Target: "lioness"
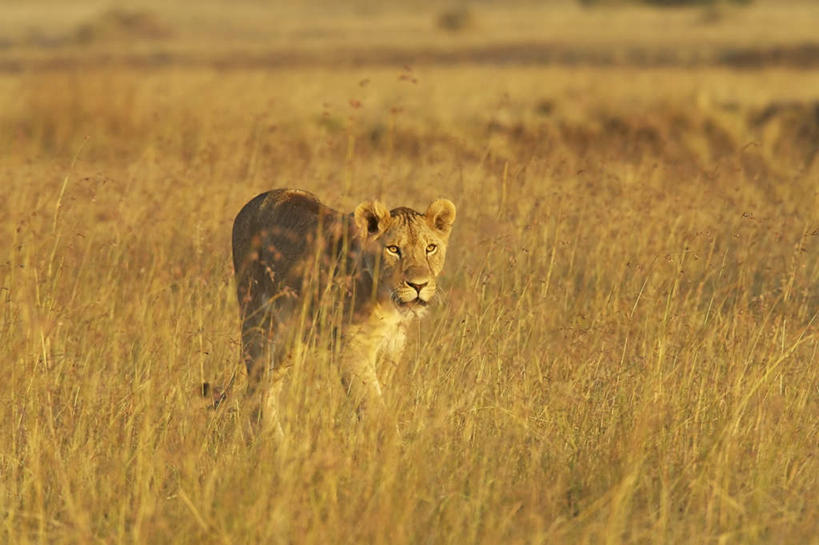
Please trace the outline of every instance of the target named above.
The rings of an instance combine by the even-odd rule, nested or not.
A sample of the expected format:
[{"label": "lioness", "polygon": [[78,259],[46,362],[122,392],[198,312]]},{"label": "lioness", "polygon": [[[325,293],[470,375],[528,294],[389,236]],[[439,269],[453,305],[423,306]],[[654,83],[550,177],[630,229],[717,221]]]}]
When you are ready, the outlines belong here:
[{"label": "lioness", "polygon": [[362,201],[352,214],[343,214],[324,205],[313,195],[303,190],[279,189],[258,195],[242,208],[233,225],[233,259],[242,324],[242,358],[248,371],[249,389],[254,391],[262,379],[266,380],[265,420],[278,426],[277,403],[280,381],[277,377],[293,354],[321,332],[333,339],[344,382],[357,407],[383,406],[382,393],[375,366],[378,357],[397,362],[404,347],[408,323],[424,313],[436,290],[436,281],[444,263],[450,232],[457,212],[451,200],[435,199],[423,214],[403,206],[390,210],[378,201]]}]

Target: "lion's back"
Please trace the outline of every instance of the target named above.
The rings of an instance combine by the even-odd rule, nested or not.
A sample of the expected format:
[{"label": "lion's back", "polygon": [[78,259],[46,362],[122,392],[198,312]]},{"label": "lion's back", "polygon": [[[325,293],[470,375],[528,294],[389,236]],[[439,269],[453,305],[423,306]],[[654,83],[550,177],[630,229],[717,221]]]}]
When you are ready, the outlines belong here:
[{"label": "lion's back", "polygon": [[260,249],[263,239],[279,239],[281,250],[294,245],[309,232],[315,232],[321,210],[323,206],[314,195],[299,190],[277,189],[257,195],[242,208],[235,218],[232,233],[234,268],[238,271],[245,260],[252,258],[252,254]]},{"label": "lion's back", "polygon": [[234,269],[240,284],[273,284],[272,289],[286,288],[299,289],[306,268],[318,251],[324,254],[330,253],[330,247],[338,238],[345,223],[341,214],[323,204],[312,194],[306,191],[291,189],[276,189],[257,195],[241,209],[234,222],[232,237]]}]

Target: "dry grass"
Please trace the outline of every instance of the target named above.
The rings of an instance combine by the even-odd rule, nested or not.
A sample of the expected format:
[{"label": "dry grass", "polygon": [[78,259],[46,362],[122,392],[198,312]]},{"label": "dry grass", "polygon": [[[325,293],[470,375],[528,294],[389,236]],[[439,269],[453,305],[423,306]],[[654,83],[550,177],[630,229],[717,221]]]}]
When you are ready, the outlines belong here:
[{"label": "dry grass", "polygon": [[[6,386],[0,404],[0,542],[17,543],[817,543],[819,364],[819,171],[816,73],[776,69],[761,71],[452,67],[251,71],[100,69],[75,73],[62,71],[0,76],[0,250],[0,380]],[[340,209],[372,196],[419,208],[441,194],[459,205],[442,304],[420,327],[385,391],[402,433],[400,440],[353,416],[333,367],[320,360],[293,370],[284,407],[285,440],[277,445],[247,426],[241,396],[216,413],[204,410],[195,390],[202,380],[226,380],[238,361],[239,326],[228,253],[231,218],[250,197],[273,186],[303,186]]]}]

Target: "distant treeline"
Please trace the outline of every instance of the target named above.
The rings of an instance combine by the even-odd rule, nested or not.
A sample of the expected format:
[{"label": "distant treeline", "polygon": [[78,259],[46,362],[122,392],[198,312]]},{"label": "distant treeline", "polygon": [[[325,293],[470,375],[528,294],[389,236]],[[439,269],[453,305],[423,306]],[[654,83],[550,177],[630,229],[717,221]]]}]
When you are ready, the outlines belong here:
[{"label": "distant treeline", "polygon": [[590,6],[595,5],[609,5],[635,3],[664,7],[708,6],[719,4],[740,4],[745,5],[749,4],[754,0],[578,0],[581,4]]}]

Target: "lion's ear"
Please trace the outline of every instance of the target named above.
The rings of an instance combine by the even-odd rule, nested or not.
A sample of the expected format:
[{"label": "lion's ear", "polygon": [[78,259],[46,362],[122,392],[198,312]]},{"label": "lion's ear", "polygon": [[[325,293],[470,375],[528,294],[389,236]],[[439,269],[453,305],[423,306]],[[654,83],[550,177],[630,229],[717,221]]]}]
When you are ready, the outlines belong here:
[{"label": "lion's ear", "polygon": [[373,237],[385,231],[389,223],[390,213],[386,206],[378,201],[365,201],[358,205],[354,212],[354,219],[360,233],[364,237]]},{"label": "lion's ear", "polygon": [[448,234],[455,220],[456,214],[456,209],[454,204],[447,199],[440,198],[432,202],[427,209],[425,216],[430,225],[446,234]]}]

